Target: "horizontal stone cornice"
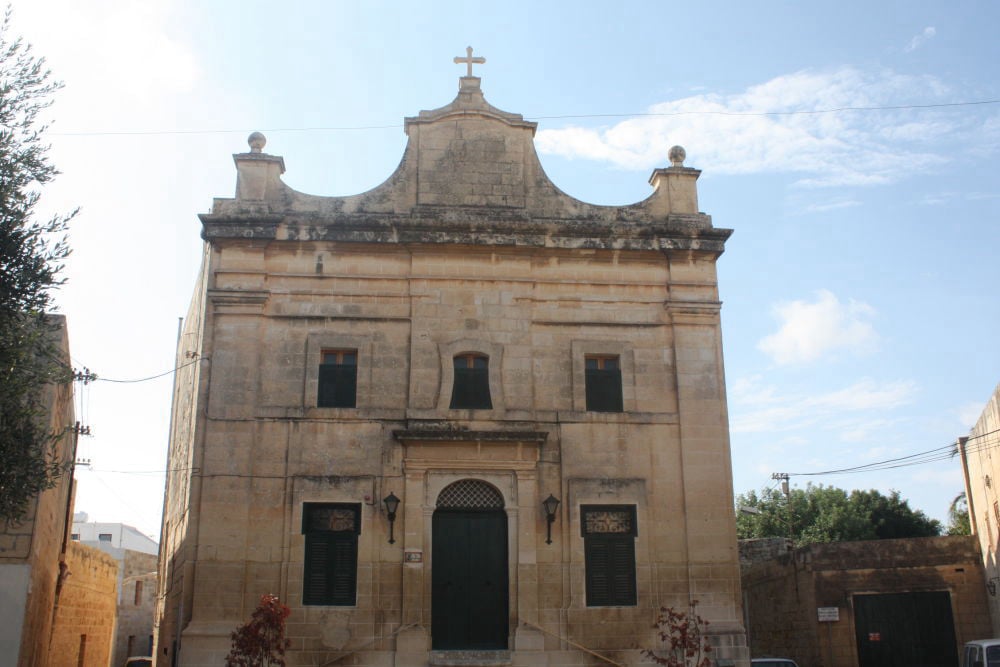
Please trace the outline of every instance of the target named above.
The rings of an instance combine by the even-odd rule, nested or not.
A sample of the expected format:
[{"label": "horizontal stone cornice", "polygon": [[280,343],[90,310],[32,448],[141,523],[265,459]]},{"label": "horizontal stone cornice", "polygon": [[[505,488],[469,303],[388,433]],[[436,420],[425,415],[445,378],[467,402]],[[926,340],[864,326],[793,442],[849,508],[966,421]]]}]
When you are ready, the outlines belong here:
[{"label": "horizontal stone cornice", "polygon": [[670,215],[666,219],[650,220],[629,212],[629,207],[621,207],[602,217],[566,218],[537,217],[494,209],[418,209],[410,215],[387,214],[313,215],[204,214],[200,217],[203,224],[202,237],[209,241],[228,239],[254,239],[305,242],[331,241],[349,243],[443,244],[497,246],[520,246],[577,249],[662,250],[701,251],[720,254],[732,230],[712,227],[708,215]]},{"label": "horizontal stone cornice", "polygon": [[479,431],[456,429],[404,429],[392,431],[393,437],[402,442],[535,442],[540,443],[547,441],[548,433],[544,431]]},{"label": "horizontal stone cornice", "polygon": [[270,294],[267,290],[220,289],[219,289],[208,289],[207,295],[210,301],[217,305],[259,305],[266,302]]}]

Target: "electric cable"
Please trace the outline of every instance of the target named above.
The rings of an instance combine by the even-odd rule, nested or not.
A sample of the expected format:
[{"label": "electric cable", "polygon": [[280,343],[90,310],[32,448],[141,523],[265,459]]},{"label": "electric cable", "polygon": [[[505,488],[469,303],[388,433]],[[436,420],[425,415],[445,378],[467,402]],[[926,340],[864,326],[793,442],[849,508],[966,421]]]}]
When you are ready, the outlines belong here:
[{"label": "electric cable", "polygon": [[[848,474],[879,471],[924,464],[951,459],[957,452],[955,444],[951,443],[947,445],[922,452],[853,467],[815,472],[791,472],[788,476],[815,476],[841,474]],[[976,453],[997,445],[987,443],[983,443],[967,448],[967,452]],[[1000,428],[968,438],[965,444],[998,433]]]},{"label": "electric cable", "polygon": [[165,372],[147,377],[134,379],[115,379],[102,377],[94,375],[87,381],[99,381],[117,383],[137,383],[144,382],[160,378],[172,374],[179,370],[196,363],[204,358],[200,357],[175,367]]},{"label": "electric cable", "polygon": [[[1000,104],[1000,99],[990,99],[943,103],[901,105],[836,107],[825,109],[778,111],[689,110],[664,112],[610,113],[525,116],[530,120],[560,120],[601,118],[666,117],[692,115],[745,116],[754,117],[812,115],[852,112],[919,110],[957,108]],[[195,129],[189,130],[86,131],[48,132],[49,136],[79,137],[195,135],[218,134],[242,134],[252,131],[243,129]],[[362,131],[402,128],[401,123],[382,125],[293,127],[265,128],[257,131],[273,133],[292,132]]]}]

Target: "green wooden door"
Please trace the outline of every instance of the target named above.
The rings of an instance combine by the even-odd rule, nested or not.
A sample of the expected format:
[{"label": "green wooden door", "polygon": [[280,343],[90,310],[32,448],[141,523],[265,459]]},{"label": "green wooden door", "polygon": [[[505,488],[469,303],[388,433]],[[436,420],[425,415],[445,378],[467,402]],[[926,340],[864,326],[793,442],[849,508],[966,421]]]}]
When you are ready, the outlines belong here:
[{"label": "green wooden door", "polygon": [[946,591],[853,595],[856,637],[860,667],[958,667],[958,654],[950,594]]},{"label": "green wooden door", "polygon": [[508,648],[508,597],[507,518],[503,511],[480,511],[439,509],[433,515],[432,540],[432,645],[435,650],[495,650]]}]

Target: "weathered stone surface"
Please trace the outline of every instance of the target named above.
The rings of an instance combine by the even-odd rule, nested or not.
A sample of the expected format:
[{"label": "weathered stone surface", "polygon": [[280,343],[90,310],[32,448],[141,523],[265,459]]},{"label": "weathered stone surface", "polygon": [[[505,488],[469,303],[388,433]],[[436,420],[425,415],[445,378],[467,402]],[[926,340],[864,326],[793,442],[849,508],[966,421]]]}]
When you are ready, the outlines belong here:
[{"label": "weathered stone surface", "polygon": [[[68,520],[72,509],[72,473],[62,474],[53,487],[43,491],[30,501],[24,516],[18,521],[0,522],[0,597],[4,602],[0,615],[0,665],[46,665],[51,655],[50,642],[53,636],[53,619],[59,585],[65,576],[66,547],[70,531]],[[48,386],[44,399],[47,432],[64,434],[55,444],[55,460],[71,467],[75,453],[75,442],[71,430],[75,422],[72,383]],[[50,316],[56,325],[55,346],[69,363],[70,355],[66,322],[63,316]],[[77,655],[75,646],[71,655]]]},{"label": "weathered stone surface", "polygon": [[[204,269],[184,328],[179,360],[201,362],[180,368],[170,460],[168,480],[158,658],[164,666],[179,635],[181,665],[208,665],[225,653],[228,631],[244,620],[261,592],[276,592],[292,608],[290,665],[320,663],[421,665],[457,657],[432,655],[432,519],[440,493],[458,480],[475,479],[496,490],[507,518],[509,662],[520,664],[592,664],[597,659],[576,645],[633,663],[640,659],[637,647],[654,646],[653,620],[660,605],[683,607],[695,596],[712,622],[721,658],[745,663],[715,264],[730,233],[697,210],[696,171],[678,163],[653,173],[654,194],[633,206],[595,206],[569,197],[547,180],[532,144],[535,124],[487,104],[475,77],[464,77],[455,102],[406,120],[409,143],[397,172],[370,192],[348,197],[318,197],[293,191],[281,181],[284,159],[262,153],[261,138],[237,156],[237,196],[218,200],[202,219],[206,250]],[[303,505],[312,502],[357,503],[361,510],[355,607],[303,605]],[[587,607],[580,505],[635,506],[636,606]],[[319,363],[323,350],[357,353],[356,407],[331,408],[318,406]],[[455,355],[487,355],[491,408],[451,409]],[[613,356],[621,363],[622,412],[587,410],[586,356]],[[391,526],[380,500],[391,492],[402,501]],[[562,501],[551,527],[540,503],[551,493]]]},{"label": "weathered stone surface", "polygon": [[58,605],[55,610],[47,665],[59,666],[81,665],[87,667],[103,667],[110,664],[114,645],[114,631],[116,623],[117,583],[119,564],[115,558],[98,549],[74,542],[67,544],[66,559],[68,574],[61,589]]},{"label": "weathered stone surface", "polygon": [[[987,597],[983,581],[983,570],[975,539],[965,536],[815,544],[797,549],[789,549],[786,540],[752,540],[753,544],[740,543],[744,555],[743,586],[750,623],[748,629],[753,657],[778,655],[794,659],[799,664],[826,664],[832,667],[848,667],[859,664],[854,613],[854,596],[858,594],[903,593],[915,591],[947,591],[952,603],[957,647],[972,639],[988,636],[990,631]],[[835,622],[819,622],[817,607],[837,608],[840,620]],[[765,557],[770,546],[771,557]]]},{"label": "weathered stone surface", "polygon": [[[1000,552],[1000,471],[1000,457],[994,458],[1000,444],[1000,385],[998,385],[984,407],[969,435],[958,440],[957,447],[964,474],[967,509],[971,531],[979,543],[987,585],[992,584],[994,591],[1000,583],[1000,564],[997,557]],[[992,631],[988,636],[995,637],[1000,636],[1000,597],[991,594],[988,600]]]}]

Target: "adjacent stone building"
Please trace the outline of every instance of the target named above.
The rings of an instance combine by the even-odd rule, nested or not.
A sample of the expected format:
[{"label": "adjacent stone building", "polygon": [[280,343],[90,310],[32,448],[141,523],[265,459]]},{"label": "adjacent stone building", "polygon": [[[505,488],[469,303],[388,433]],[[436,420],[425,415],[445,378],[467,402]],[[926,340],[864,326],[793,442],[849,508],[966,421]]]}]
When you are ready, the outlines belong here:
[{"label": "adjacent stone building", "polygon": [[592,206],[560,192],[542,171],[532,142],[536,124],[487,104],[470,67],[452,104],[405,119],[408,146],[396,173],[370,192],[342,198],[299,194],[283,184],[284,158],[264,152],[265,137],[251,134],[249,152],[236,155],[236,197],[216,200],[203,220],[204,262],[180,342],[161,547],[156,656],[160,665],[219,665],[229,649],[229,633],[247,619],[262,593],[275,593],[291,607],[289,665],[595,664],[643,662],[640,648],[657,646],[652,624],[661,604],[686,609],[693,598],[708,619],[720,665],[747,664],[737,558],[716,265],[731,230],[716,228],[698,206],[695,169],[684,166],[684,150],[670,150],[671,166],[653,170],[650,198],[630,206]]},{"label": "adjacent stone building", "polygon": [[1000,548],[1000,494],[997,489],[1000,484],[1000,385],[998,385],[968,436],[959,438],[957,447],[961,457],[965,479],[966,497],[972,534],[978,539],[982,554],[984,567],[984,585],[989,594],[988,600],[992,624],[992,637],[1000,636],[1000,566],[997,559]]},{"label": "adjacent stone building", "polygon": [[[32,500],[25,514],[19,522],[0,523],[0,666],[45,665],[52,628],[53,609],[57,604],[65,574],[69,571],[65,560],[73,498],[72,473],[68,472],[59,478],[55,486],[42,492]],[[74,459],[76,439],[72,383],[48,386],[48,430],[63,436],[58,440],[55,454],[60,462],[71,465]],[[61,316],[52,316],[58,324],[58,347],[65,359],[69,360],[69,346],[65,318]]]},{"label": "adjacent stone building", "polygon": [[751,657],[785,657],[813,667],[883,667],[887,665],[922,665],[926,667],[959,667],[959,650],[966,641],[991,636],[986,592],[982,583],[982,565],[976,540],[967,536],[957,536],[814,544],[794,550],[785,538],[740,541],[742,580]]},{"label": "adjacent stone building", "polygon": [[158,544],[132,526],[115,522],[89,522],[86,512],[74,513],[72,540],[107,553],[118,562],[117,577],[117,594],[115,634],[111,663],[113,667],[124,664],[128,657],[146,657],[152,654],[154,616],[157,584],[157,566]]},{"label": "adjacent stone building", "polygon": [[106,667],[111,664],[116,618],[118,563],[113,557],[98,549],[70,541],[66,555],[68,570],[55,611],[48,661],[37,663],[55,667]]}]

